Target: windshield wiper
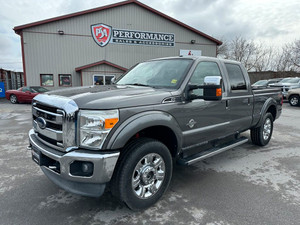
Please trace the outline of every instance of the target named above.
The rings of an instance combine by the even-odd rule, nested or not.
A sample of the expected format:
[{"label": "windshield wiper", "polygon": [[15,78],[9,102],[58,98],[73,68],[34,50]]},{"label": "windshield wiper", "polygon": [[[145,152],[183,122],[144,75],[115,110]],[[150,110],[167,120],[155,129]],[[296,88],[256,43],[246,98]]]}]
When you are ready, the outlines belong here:
[{"label": "windshield wiper", "polygon": [[148,87],[152,87],[152,86],[140,83],[135,83],[131,84],[125,84],[128,85],[141,86]]}]

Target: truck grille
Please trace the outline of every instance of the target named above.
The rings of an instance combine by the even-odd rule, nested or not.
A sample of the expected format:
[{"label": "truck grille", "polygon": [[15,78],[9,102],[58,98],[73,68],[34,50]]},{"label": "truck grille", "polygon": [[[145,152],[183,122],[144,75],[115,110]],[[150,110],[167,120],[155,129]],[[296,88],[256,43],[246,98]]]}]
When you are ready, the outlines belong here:
[{"label": "truck grille", "polygon": [[[63,110],[52,107],[46,106],[39,103],[37,104],[33,104],[32,110],[33,118],[33,126],[39,140],[53,148],[57,149],[58,150],[63,151],[64,146],[63,139],[63,122],[64,112]],[[39,120],[45,121],[45,127],[41,127],[40,123],[39,125]]]},{"label": "truck grille", "polygon": [[46,145],[50,147],[63,152],[67,152],[72,149],[76,148],[76,112],[78,112],[78,108],[76,104],[73,100],[63,97],[40,94],[35,97],[32,106],[33,127],[36,135],[37,139]]}]

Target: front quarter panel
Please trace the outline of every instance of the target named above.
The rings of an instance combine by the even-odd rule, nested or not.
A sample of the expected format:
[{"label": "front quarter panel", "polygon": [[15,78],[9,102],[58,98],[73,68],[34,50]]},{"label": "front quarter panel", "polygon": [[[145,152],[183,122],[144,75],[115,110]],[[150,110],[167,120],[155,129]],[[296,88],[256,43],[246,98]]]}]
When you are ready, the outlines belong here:
[{"label": "front quarter panel", "polygon": [[155,126],[164,126],[170,128],[174,132],[177,139],[178,145],[177,153],[181,149],[182,143],[182,133],[178,124],[174,117],[167,113],[159,111],[149,111],[137,114],[129,118],[125,121],[117,128],[105,147],[107,149],[119,149],[124,147],[125,145],[135,134],[144,129]]}]

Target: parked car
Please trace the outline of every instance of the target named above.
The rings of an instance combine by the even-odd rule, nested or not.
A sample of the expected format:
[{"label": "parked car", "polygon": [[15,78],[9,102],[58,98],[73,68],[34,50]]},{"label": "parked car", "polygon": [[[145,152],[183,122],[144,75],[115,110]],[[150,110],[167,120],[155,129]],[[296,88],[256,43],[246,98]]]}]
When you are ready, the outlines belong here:
[{"label": "parked car", "polygon": [[275,87],[280,87],[282,91],[283,97],[283,98],[287,99],[287,95],[289,90],[291,89],[300,88],[300,78],[296,77],[292,78],[288,78],[284,79],[279,82],[275,84],[270,85],[270,86]]},{"label": "parked car", "polygon": [[253,89],[254,88],[259,88],[271,86],[269,85],[272,84],[280,82],[283,79],[281,78],[273,78],[275,79],[264,80],[260,80],[251,85]]},{"label": "parked car", "polygon": [[20,103],[31,103],[32,99],[37,95],[41,93],[45,93],[45,92],[49,91],[49,90],[43,87],[37,86],[30,86],[26,87],[22,87],[16,90],[7,90],[5,93],[6,98],[13,104]]},{"label": "parked car", "polygon": [[300,88],[296,88],[298,89],[292,89],[288,91],[287,98],[291,106],[300,106]]},{"label": "parked car", "polygon": [[264,147],[271,139],[274,121],[280,116],[282,108],[282,97],[280,89],[274,88],[252,90],[247,70],[238,62],[207,57],[172,57],[152,60],[138,64],[121,77],[115,85],[105,86],[79,87],[72,89],[72,95],[65,90],[59,90],[39,95],[34,98],[32,111],[33,127],[29,132],[29,143],[28,150],[31,150],[33,160],[39,165],[46,176],[60,187],[70,192],[93,197],[100,197],[107,187],[130,208],[135,210],[147,208],[159,200],[168,188],[172,175],[174,162],[184,165],[192,164],[247,142],[248,137],[242,137],[240,133],[250,129],[252,143]]}]

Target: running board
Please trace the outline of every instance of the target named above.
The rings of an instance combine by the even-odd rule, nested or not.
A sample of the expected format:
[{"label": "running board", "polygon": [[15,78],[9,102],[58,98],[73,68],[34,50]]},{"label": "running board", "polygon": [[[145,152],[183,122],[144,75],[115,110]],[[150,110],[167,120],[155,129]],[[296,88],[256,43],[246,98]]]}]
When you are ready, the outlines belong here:
[{"label": "running board", "polygon": [[248,138],[244,137],[240,137],[240,138],[234,141],[232,141],[228,143],[215,148],[210,149],[196,154],[183,159],[178,159],[178,161],[177,162],[182,165],[190,165],[192,164],[200,161],[218,154],[231,149],[238,146],[248,142]]}]

